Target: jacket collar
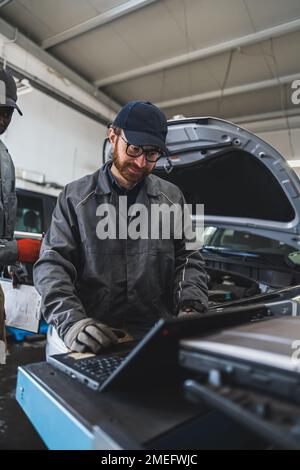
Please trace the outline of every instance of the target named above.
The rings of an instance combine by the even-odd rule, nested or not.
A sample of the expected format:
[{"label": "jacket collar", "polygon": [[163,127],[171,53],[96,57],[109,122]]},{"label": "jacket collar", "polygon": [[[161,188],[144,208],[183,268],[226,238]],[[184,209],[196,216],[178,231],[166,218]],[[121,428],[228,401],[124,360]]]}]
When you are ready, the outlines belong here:
[{"label": "jacket collar", "polygon": [[112,162],[107,162],[99,169],[97,182],[95,190],[95,194],[103,195],[112,193],[111,192],[111,187],[109,177],[107,170],[107,168],[111,163]]},{"label": "jacket collar", "polygon": [[[103,195],[110,194],[112,190],[110,181],[109,176],[107,171],[107,167],[110,167],[112,163],[107,161],[99,170],[97,184],[95,190],[95,194]],[[145,178],[145,190],[149,196],[159,196],[159,191],[156,177],[154,175],[150,175]]]}]

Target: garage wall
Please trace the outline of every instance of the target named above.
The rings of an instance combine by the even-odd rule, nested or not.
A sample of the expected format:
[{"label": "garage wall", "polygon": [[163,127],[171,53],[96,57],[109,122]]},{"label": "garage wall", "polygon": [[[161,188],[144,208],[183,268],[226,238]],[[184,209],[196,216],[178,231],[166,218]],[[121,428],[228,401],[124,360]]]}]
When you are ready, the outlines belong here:
[{"label": "garage wall", "polygon": [[16,167],[45,174],[47,181],[55,182],[63,185],[71,181],[96,170],[102,163],[102,144],[106,134],[106,128],[96,122],[50,97],[36,90],[35,90],[20,96],[18,103],[23,112],[24,116],[20,117],[16,111],[8,131],[1,137],[9,149]]}]

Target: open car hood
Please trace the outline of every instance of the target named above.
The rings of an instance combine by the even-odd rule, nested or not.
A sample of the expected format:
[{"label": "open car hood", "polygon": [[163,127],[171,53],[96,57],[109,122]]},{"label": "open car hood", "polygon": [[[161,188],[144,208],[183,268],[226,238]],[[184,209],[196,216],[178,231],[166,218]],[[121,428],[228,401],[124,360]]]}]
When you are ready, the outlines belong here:
[{"label": "open car hood", "polygon": [[[271,146],[252,133],[230,122],[215,118],[207,117],[203,118],[189,118],[168,121],[167,143],[173,168],[171,171],[166,157],[157,162],[155,174],[177,185],[182,191],[189,204],[204,204],[205,212],[205,224],[214,225],[220,227],[238,229],[262,236],[272,238],[292,246],[296,249],[300,249],[300,182],[295,172],[291,169],[282,155]],[[110,149],[106,142],[104,149],[104,160],[109,159]]]}]

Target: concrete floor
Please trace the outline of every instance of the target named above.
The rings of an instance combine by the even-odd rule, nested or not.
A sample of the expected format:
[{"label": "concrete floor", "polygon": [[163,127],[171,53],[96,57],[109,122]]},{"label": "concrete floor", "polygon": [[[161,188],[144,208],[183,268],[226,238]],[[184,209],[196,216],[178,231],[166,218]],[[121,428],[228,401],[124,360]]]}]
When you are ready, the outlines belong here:
[{"label": "concrete floor", "polygon": [[12,338],[8,338],[8,346],[9,354],[7,357],[7,364],[0,367],[0,450],[19,450],[28,449],[39,450],[46,449],[46,447],[18,404],[15,398],[15,392],[18,366],[28,364],[45,360],[45,339],[37,337],[30,337],[30,340],[18,343],[12,340]]}]

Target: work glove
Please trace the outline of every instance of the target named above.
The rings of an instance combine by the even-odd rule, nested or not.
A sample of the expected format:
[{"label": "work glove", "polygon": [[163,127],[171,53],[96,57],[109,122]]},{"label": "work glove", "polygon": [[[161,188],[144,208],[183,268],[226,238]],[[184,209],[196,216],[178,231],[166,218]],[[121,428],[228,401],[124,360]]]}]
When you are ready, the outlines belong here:
[{"label": "work glove", "polygon": [[188,308],[184,308],[180,310],[178,314],[178,318],[184,317],[185,316],[200,316],[205,312],[200,312],[193,308],[189,307]]},{"label": "work glove", "polygon": [[20,239],[22,240],[17,240],[18,250],[18,261],[26,263],[27,262],[31,263],[35,263],[37,260],[39,256],[41,244],[41,240],[31,239]]},{"label": "work glove", "polygon": [[67,332],[64,338],[64,343],[70,350],[78,352],[88,352],[99,353],[101,350],[106,349],[118,343],[118,338],[108,326],[92,318],[86,318],[75,323]]}]

